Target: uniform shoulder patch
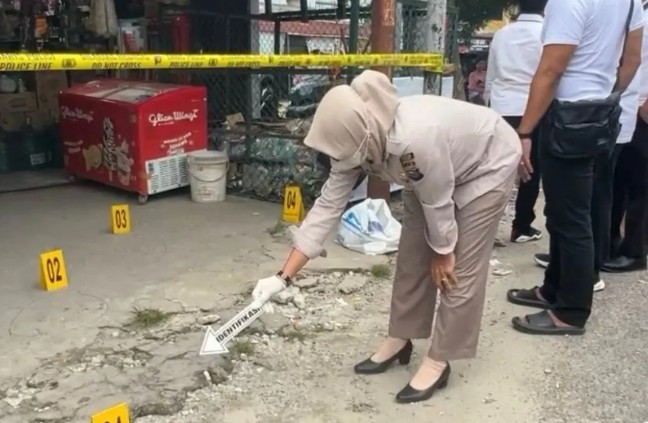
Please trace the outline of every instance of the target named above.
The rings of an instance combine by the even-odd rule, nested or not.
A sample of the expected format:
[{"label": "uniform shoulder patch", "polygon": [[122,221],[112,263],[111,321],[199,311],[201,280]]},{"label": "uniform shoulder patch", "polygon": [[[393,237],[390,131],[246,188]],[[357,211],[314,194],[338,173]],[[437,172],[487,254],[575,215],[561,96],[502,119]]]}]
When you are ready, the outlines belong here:
[{"label": "uniform shoulder patch", "polygon": [[424,176],[420,171],[416,163],[415,156],[413,153],[408,153],[401,156],[400,160],[403,170],[407,175],[409,179],[416,182],[421,180]]}]

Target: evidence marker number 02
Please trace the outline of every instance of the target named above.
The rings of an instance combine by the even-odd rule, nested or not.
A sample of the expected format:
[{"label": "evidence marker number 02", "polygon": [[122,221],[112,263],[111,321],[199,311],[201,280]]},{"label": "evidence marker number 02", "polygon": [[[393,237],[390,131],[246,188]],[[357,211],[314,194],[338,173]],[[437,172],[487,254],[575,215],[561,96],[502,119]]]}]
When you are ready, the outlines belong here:
[{"label": "evidence marker number 02", "polygon": [[57,249],[42,253],[40,256],[40,281],[42,288],[48,291],[53,291],[67,287],[68,283],[68,278],[66,270],[64,257],[62,249]]}]

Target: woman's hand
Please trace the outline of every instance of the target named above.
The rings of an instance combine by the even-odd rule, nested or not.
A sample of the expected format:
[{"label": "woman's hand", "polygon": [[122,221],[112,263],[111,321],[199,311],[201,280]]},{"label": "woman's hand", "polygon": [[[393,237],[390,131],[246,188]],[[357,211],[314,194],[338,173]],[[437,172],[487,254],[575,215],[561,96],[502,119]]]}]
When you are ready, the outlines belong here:
[{"label": "woman's hand", "polygon": [[268,300],[286,288],[285,282],[279,276],[274,276],[258,280],[257,284],[252,293],[252,296],[256,307],[260,308],[265,305]]},{"label": "woman's hand", "polygon": [[444,293],[449,291],[458,283],[454,273],[455,263],[455,257],[454,253],[442,255],[433,252],[431,268],[432,273],[432,277],[437,287]]}]

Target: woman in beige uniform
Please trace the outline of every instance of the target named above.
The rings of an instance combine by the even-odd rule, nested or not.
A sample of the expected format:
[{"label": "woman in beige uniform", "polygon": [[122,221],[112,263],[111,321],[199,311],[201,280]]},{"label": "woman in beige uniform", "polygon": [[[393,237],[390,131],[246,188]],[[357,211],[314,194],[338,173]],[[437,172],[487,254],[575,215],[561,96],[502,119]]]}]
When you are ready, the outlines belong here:
[{"label": "woman in beige uniform", "polygon": [[438,290],[440,301],[430,349],[410,383],[396,395],[397,402],[408,403],[429,399],[436,389],[446,387],[450,372],[449,361],[474,357],[476,353],[491,253],[499,222],[510,194],[521,158],[521,144],[516,133],[499,115],[487,108],[437,96],[423,95],[398,99],[394,87],[386,76],[374,71],[365,71],[350,84],[336,87],[323,96],[304,144],[332,158],[332,169],[319,197],[299,228],[292,227],[293,247],[282,270],[274,276],[259,280],[253,294],[259,306],[290,284],[292,279],[309,260],[326,254],[323,246],[328,236],[338,224],[359,174],[363,171],[403,185],[404,216],[393,288],[388,336],[371,357],[355,366],[355,372],[361,374],[381,374],[394,362],[409,363],[412,350],[411,340],[430,338]]}]

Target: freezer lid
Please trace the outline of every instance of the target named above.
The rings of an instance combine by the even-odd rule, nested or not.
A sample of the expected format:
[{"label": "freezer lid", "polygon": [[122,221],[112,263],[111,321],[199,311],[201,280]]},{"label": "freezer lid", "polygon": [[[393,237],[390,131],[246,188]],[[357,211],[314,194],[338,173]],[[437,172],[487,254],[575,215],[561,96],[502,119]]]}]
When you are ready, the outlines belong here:
[{"label": "freezer lid", "polygon": [[131,104],[141,104],[152,98],[172,92],[188,89],[192,89],[192,87],[151,82],[129,81],[110,79],[101,79],[73,86],[63,92],[65,94],[69,94]]}]

